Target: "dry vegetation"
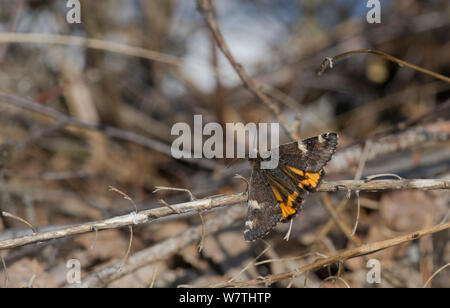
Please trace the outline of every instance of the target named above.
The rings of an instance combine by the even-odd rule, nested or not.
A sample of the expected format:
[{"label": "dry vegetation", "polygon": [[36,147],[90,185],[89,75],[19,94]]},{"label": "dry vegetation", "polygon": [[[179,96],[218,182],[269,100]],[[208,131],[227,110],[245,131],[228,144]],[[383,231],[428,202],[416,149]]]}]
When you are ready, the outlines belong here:
[{"label": "dry vegetation", "polygon": [[[82,1],[82,24],[67,24],[65,1],[15,0],[0,2],[0,287],[66,287],[67,260],[78,259],[82,265],[82,287],[270,286],[277,287],[450,287],[449,205],[450,201],[450,79],[450,7],[447,0],[435,1],[403,0],[384,5],[381,24],[368,24],[365,19],[366,7],[358,1],[237,1],[205,0]],[[294,219],[288,242],[284,239],[290,224],[279,224],[266,239],[247,244],[243,237],[243,221],[246,211],[246,182],[234,175],[249,177],[249,165],[244,161],[194,159],[174,160],[170,154],[172,124],[182,121],[192,124],[194,114],[202,114],[205,122],[279,122],[282,126],[282,143],[335,130],[340,136],[340,145],[332,161],[326,167],[327,176],[318,193],[308,196],[304,211]],[[369,284],[366,279],[368,259],[381,261],[382,284]]]}]

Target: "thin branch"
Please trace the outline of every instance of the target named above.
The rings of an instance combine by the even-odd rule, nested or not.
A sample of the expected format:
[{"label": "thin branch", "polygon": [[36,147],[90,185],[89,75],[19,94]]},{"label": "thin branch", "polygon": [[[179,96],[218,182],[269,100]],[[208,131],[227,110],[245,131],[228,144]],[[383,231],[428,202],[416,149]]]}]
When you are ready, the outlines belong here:
[{"label": "thin branch", "polygon": [[179,213],[170,205],[164,200],[163,199],[159,199],[158,202],[159,203],[165,206],[170,209],[173,213],[179,214],[181,213]]},{"label": "thin branch", "polygon": [[127,194],[112,186],[109,186],[109,191],[112,191],[117,193],[123,196],[125,200],[127,200],[131,202],[134,208],[135,212],[137,212],[138,211],[137,206],[133,199],[127,195]]},{"label": "thin branch", "polygon": [[[362,240],[355,234],[358,221],[359,221],[359,215],[360,207],[359,194],[356,190],[356,195],[358,199],[358,212],[356,221],[355,225],[351,231],[348,225],[339,218],[337,210],[335,210],[331,204],[331,201],[328,195],[329,194],[325,194],[324,198],[322,199],[325,206],[328,211],[332,217],[333,220],[348,239],[352,242],[354,246],[359,246],[363,244]],[[392,284],[394,284],[388,277],[387,272],[383,271],[381,274],[383,278],[384,278]],[[366,263],[367,261],[366,257],[362,258]],[[341,265],[341,261],[339,264]]]},{"label": "thin branch", "polygon": [[158,269],[157,265],[155,265],[153,269],[152,280],[149,286],[149,288],[153,288],[156,280]]},{"label": "thin branch", "polygon": [[[167,64],[180,68],[180,67],[185,66],[183,60],[178,57],[166,54],[152,50],[120,43],[82,37],[77,36],[57,35],[52,34],[5,32],[0,34],[0,43],[21,43],[50,44],[68,46],[78,46],[96,50],[98,50],[136,57]],[[290,101],[290,106],[294,106],[299,105],[291,97],[268,84],[261,83],[261,86],[267,87],[279,97],[281,101]],[[213,73],[216,76],[221,76],[230,79],[230,74],[219,70],[214,70]],[[200,62],[196,63],[193,63],[200,68],[204,68],[204,64]],[[180,80],[186,83],[188,80]]]},{"label": "thin branch", "polygon": [[[120,228],[125,226],[144,223],[168,216],[173,215],[178,215],[171,210],[171,208],[163,207],[141,211],[137,213],[128,214],[78,225],[30,235],[17,238],[0,241],[0,250],[9,249],[29,244],[62,238],[70,236],[108,229]],[[247,194],[243,193],[237,194],[225,195],[202,199],[187,202],[174,205],[172,207],[176,212],[181,213],[197,212],[204,210],[209,210],[220,207],[247,201]]]},{"label": "thin branch", "polygon": [[203,252],[202,251],[204,247],[205,229],[205,221],[201,212],[199,212],[199,217],[200,215],[202,229],[201,230],[201,236],[200,241],[197,247],[199,252]]},{"label": "thin branch", "polygon": [[[58,121],[58,125],[71,126],[99,132],[104,134],[110,137],[138,144],[145,147],[172,157],[171,148],[170,146],[157,140],[140,135],[133,132],[119,129],[114,127],[98,124],[91,124],[65,114],[47,106],[42,105],[30,100],[2,92],[0,92],[0,101],[23,109],[35,112],[40,114],[45,115]],[[203,159],[195,159],[181,158],[184,160],[193,164],[196,164],[207,169],[214,170],[216,165],[214,161]],[[190,153],[186,153],[185,157],[191,157]]]},{"label": "thin branch", "polygon": [[344,210],[348,203],[349,199],[345,197],[345,198],[340,201],[335,208],[332,208],[331,211],[327,209],[329,212],[331,216],[327,223],[322,226],[319,230],[316,235],[316,240],[321,240],[325,238],[335,224],[335,220],[336,221],[333,217],[333,215],[338,215]]},{"label": "thin branch", "polygon": [[342,221],[339,217],[336,209],[332,206],[331,201],[328,195],[326,193],[322,199],[322,200],[325,207],[331,216],[333,220],[339,228],[350,241],[356,246],[363,244],[361,240],[357,235],[353,234],[352,235],[352,230],[348,227],[346,223]]},{"label": "thin branch", "polygon": [[[367,154],[367,161],[371,161],[378,157],[388,154],[403,151],[422,146],[430,143],[445,142],[450,139],[450,121],[444,121],[415,127],[403,131],[388,135],[379,136],[375,136],[367,140],[366,142],[370,141],[370,150]],[[349,167],[358,164],[364,150],[364,143],[357,143],[339,149],[327,166],[326,169],[328,173],[335,172],[347,171]]]},{"label": "thin branch", "polygon": [[404,66],[436,78],[445,82],[450,83],[450,78],[440,74],[407,62],[392,56],[384,52],[376,50],[368,49],[364,49],[360,50],[356,50],[345,52],[330,58],[326,58],[322,63],[321,67],[317,73],[319,76],[323,74],[328,67],[332,68],[333,65],[336,60],[343,58],[350,55],[361,54],[367,53],[374,54],[380,56],[385,59],[398,64],[400,66]]},{"label": "thin branch", "polygon": [[281,280],[297,277],[309,271],[315,270],[336,262],[343,262],[349,259],[366,255],[407,242],[415,240],[425,236],[445,230],[450,228],[450,222],[442,225],[438,225],[401,236],[377,242],[371,243],[355,248],[346,250],[333,256],[325,258],[295,270],[279,274],[269,275],[261,279],[257,279],[241,282],[235,282],[222,284],[221,287],[246,287],[254,285],[264,284],[269,285]]},{"label": "thin branch", "polygon": [[[368,162],[380,157],[390,154],[425,147],[425,146],[436,145],[450,141],[450,121],[441,121],[424,125],[413,127],[397,132],[386,134],[378,134],[367,139],[371,141],[371,147],[367,159]],[[333,173],[348,172],[353,166],[357,166],[360,161],[361,156],[364,150],[364,142],[357,142],[346,146],[340,147],[326,167],[327,174]],[[235,174],[239,170],[245,169],[248,164],[243,163],[223,171],[223,176],[230,176]]]},{"label": "thin branch", "polygon": [[129,243],[126,253],[121,263],[118,271],[120,272],[126,264],[129,258],[129,257],[131,250],[133,239],[133,226],[131,225],[127,226],[129,227],[130,234]]},{"label": "thin branch", "polygon": [[328,280],[333,280],[333,284],[334,283],[338,280],[339,280],[344,284],[346,288],[350,288],[350,286],[342,277],[336,276],[328,276],[328,277],[324,279],[324,280],[320,285],[320,286],[325,282],[330,281]]},{"label": "thin branch", "polygon": [[319,192],[348,191],[371,191],[394,190],[406,190],[410,189],[423,190],[431,190],[450,189],[450,179],[417,179],[389,180],[385,180],[378,180],[367,182],[363,180],[356,181],[354,180],[346,180],[331,182],[323,182],[318,189]]},{"label": "thin branch", "polygon": [[271,111],[279,120],[287,134],[293,141],[299,139],[296,133],[292,131],[280,109],[276,103],[268,96],[262,92],[254,80],[249,77],[249,76],[240,64],[234,58],[220,30],[215,18],[213,7],[210,0],[197,0],[199,10],[203,15],[216,41],[218,46],[222,52],[236,72],[246,88],[268,107]]},{"label": "thin branch", "polygon": [[360,218],[360,213],[361,209],[360,200],[359,191],[357,190],[356,189],[355,194],[357,201],[357,214],[354,225],[351,232],[351,234],[353,237],[356,233]]},{"label": "thin branch", "polygon": [[190,190],[182,188],[177,188],[161,186],[155,186],[155,188],[153,191],[153,193],[156,193],[160,191],[168,191],[166,190],[173,191],[179,191],[188,193],[191,201],[195,200],[196,199]]},{"label": "thin branch", "polygon": [[[117,270],[119,263],[114,264],[93,273],[82,279],[81,285],[75,285],[72,287],[81,287],[83,288],[94,287],[107,284],[128,274],[132,273],[145,266],[165,259],[169,256],[183,248],[188,246],[199,240],[202,236],[202,226],[198,225],[187,229],[180,234],[169,238],[155,245],[140,251],[130,256],[127,263],[119,273]],[[240,207],[229,208],[225,213],[219,214],[205,222],[205,236],[212,234],[225,227],[230,225],[237,220],[243,217],[244,213],[244,208]]]},{"label": "thin branch", "polygon": [[33,233],[37,233],[37,229],[31,224],[29,222],[22,218],[7,212],[3,211],[1,213],[0,211],[0,216],[5,217],[7,217],[21,222],[29,227],[33,232]]},{"label": "thin branch", "polygon": [[6,263],[4,258],[3,255],[0,254],[1,264],[3,268],[4,274],[4,287],[6,288],[8,287],[9,279]]},{"label": "thin branch", "polygon": [[92,49],[106,51],[137,57],[168,64],[180,66],[181,62],[179,58],[144,48],[135,47],[124,44],[95,39],[73,36],[60,35],[29,33],[0,33],[0,43],[26,43],[49,44],[86,47]]},{"label": "thin branch", "polygon": [[[62,238],[91,232],[122,227],[130,225],[144,223],[168,216],[191,212],[196,212],[203,211],[247,201],[247,193],[239,193],[237,194],[216,196],[173,205],[169,208],[166,206],[130,214],[78,225],[16,238],[0,241],[0,250],[9,249],[29,244]],[[450,188],[450,179],[421,179],[405,180],[380,180],[368,182],[348,180],[332,182],[323,182],[318,189],[319,192],[354,191],[372,191],[413,189],[422,190],[438,190]]]},{"label": "thin branch", "polygon": [[434,273],[433,273],[430,277],[426,282],[423,287],[424,288],[426,288],[433,278],[443,270],[449,266],[450,266],[450,263],[448,263],[446,264],[440,268]]}]

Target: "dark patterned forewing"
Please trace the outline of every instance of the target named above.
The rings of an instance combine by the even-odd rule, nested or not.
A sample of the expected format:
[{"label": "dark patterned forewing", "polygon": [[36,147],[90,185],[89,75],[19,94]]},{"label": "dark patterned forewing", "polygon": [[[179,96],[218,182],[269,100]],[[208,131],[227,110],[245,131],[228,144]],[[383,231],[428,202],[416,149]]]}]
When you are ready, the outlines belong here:
[{"label": "dark patterned forewing", "polygon": [[288,165],[304,171],[313,172],[319,172],[329,160],[330,160],[336,149],[338,141],[338,136],[334,133],[326,133],[319,136],[314,137],[295,142],[282,145],[279,148],[280,161],[286,165]]},{"label": "dark patterned forewing", "polygon": [[278,168],[264,170],[260,168],[259,162],[254,164],[249,191],[248,211],[244,234],[246,240],[253,241],[266,235],[279,222],[286,222],[296,215],[301,208],[305,191],[316,191],[324,174],[323,167],[330,160],[336,149],[339,137],[334,133],[327,133],[319,136],[279,146],[279,163]]},{"label": "dark patterned forewing", "polygon": [[310,138],[304,140],[283,145],[280,146],[280,156],[279,169],[292,179],[300,189],[305,189],[309,191],[315,191],[319,185],[325,173],[323,169],[326,163],[330,160],[336,149],[338,141],[338,136],[334,133],[326,133],[319,136]]},{"label": "dark patterned forewing", "polygon": [[279,168],[275,169],[267,170],[267,176],[271,189],[280,208],[282,213],[281,222],[287,222],[296,215],[301,208],[301,206],[304,200],[303,196],[304,194],[304,190],[298,187],[296,179],[290,177]]},{"label": "dark patterned forewing", "polygon": [[259,164],[253,167],[252,177],[249,189],[248,210],[245,226],[244,235],[246,241],[253,241],[266,235],[280,220],[282,216],[281,210],[275,197],[272,191],[264,170],[260,169]]}]

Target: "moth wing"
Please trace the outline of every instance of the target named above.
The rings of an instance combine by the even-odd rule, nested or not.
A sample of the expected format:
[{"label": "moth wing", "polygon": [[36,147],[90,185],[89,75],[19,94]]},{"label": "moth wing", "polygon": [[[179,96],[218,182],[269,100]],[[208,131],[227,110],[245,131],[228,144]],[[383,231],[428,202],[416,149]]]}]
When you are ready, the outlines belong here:
[{"label": "moth wing", "polygon": [[335,133],[326,133],[322,135],[282,145],[279,148],[280,163],[306,172],[317,173],[322,169],[331,158],[334,153],[335,153],[338,142],[338,135]]},{"label": "moth wing", "polygon": [[278,205],[282,213],[281,222],[287,222],[298,213],[304,200],[303,194],[305,193],[303,188],[298,186],[297,183],[298,182],[294,177],[287,174],[283,172],[282,168],[276,168],[278,169],[267,170],[267,176],[271,189],[274,195]]},{"label": "moth wing", "polygon": [[272,191],[264,170],[259,168],[259,166],[254,166],[253,168],[251,181],[249,189],[248,210],[245,226],[244,235],[246,241],[253,241],[266,235],[269,231],[273,229],[280,220],[282,216],[281,210],[275,197]]}]

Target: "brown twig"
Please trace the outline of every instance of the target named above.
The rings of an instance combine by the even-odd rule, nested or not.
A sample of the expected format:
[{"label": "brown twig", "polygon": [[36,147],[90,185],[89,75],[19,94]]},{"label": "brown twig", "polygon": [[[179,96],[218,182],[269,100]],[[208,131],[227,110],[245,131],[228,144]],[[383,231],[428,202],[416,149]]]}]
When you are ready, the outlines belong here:
[{"label": "brown twig", "polygon": [[37,233],[37,229],[31,224],[29,222],[22,218],[7,212],[3,211],[1,213],[0,211],[0,216],[3,217],[7,217],[21,222],[29,227],[35,234]]},{"label": "brown twig", "polygon": [[107,51],[146,59],[172,65],[180,65],[181,63],[180,58],[140,47],[135,47],[124,44],[96,39],[91,39],[83,37],[60,35],[29,33],[1,33],[0,38],[0,43],[39,43],[73,46],[79,46],[97,50]]},{"label": "brown twig", "polygon": [[407,62],[392,56],[384,52],[376,50],[368,49],[363,49],[361,50],[356,50],[345,52],[330,58],[327,58],[323,61],[321,66],[317,73],[320,76],[325,72],[328,67],[332,68],[333,65],[336,60],[343,58],[350,55],[361,54],[368,53],[377,55],[382,57],[385,59],[398,64],[400,66],[404,66],[415,70],[433,77],[448,83],[450,83],[450,78],[440,74]]},{"label": "brown twig", "polygon": [[446,264],[440,268],[430,276],[428,280],[427,280],[423,286],[423,288],[426,288],[433,278],[443,270],[449,266],[450,266],[450,263],[448,263]]},{"label": "brown twig", "polygon": [[3,255],[0,254],[1,265],[2,265],[4,273],[4,287],[6,288],[8,287],[9,277],[8,275],[6,263],[4,258]]},{"label": "brown twig", "polygon": [[207,23],[207,24],[215,39],[219,48],[227,59],[236,72],[246,88],[268,107],[271,111],[278,119],[289,137],[293,140],[299,139],[296,132],[293,132],[287,122],[279,107],[271,98],[261,91],[255,81],[251,78],[249,76],[240,64],[235,60],[219,28],[214,15],[214,10],[210,0],[197,0],[199,10],[203,15]]},{"label": "brown twig", "polygon": [[401,236],[377,242],[366,244],[353,249],[349,249],[330,257],[325,258],[312,263],[295,270],[279,274],[270,275],[266,276],[262,279],[254,279],[249,281],[225,283],[220,285],[222,287],[245,287],[262,284],[269,285],[281,280],[299,276],[307,272],[318,269],[336,262],[343,262],[349,259],[366,255],[407,242],[415,240],[431,234],[439,232],[450,228],[450,223],[438,225]]},{"label": "brown twig", "polygon": [[[447,142],[450,138],[450,121],[443,121],[414,127],[398,132],[386,135],[376,136],[369,138],[371,145],[370,150],[367,155],[367,162],[388,154],[415,149],[431,145]],[[357,166],[360,161],[361,156],[364,150],[364,142],[358,142],[340,148],[335,154],[332,159],[325,168],[328,174],[348,171],[352,166]],[[234,174],[239,170],[240,171],[248,165],[247,163],[237,164],[234,168],[229,168],[223,172],[224,176],[228,176]]]},{"label": "brown twig", "polygon": [[[17,238],[0,241],[0,250],[8,249],[34,243],[57,239],[101,230],[117,228],[144,223],[168,216],[173,215],[178,215],[170,209],[164,206],[158,208],[130,213],[132,214],[118,216],[111,218],[63,228],[50,231],[37,233],[33,235],[30,235]],[[226,195],[196,200],[178,204],[171,206],[175,211],[181,214],[191,212],[196,212],[204,210],[208,210],[224,206],[246,201],[248,196],[244,193],[238,194]]]},{"label": "brown twig", "polygon": [[363,244],[360,238],[356,235],[351,233],[352,231],[347,224],[340,219],[337,212],[333,206],[332,207],[331,201],[328,195],[326,193],[322,199],[322,200],[325,207],[331,216],[333,220],[339,228],[344,234],[355,246]]},{"label": "brown twig", "polygon": [[[133,132],[119,129],[111,126],[91,124],[65,114],[49,107],[37,103],[30,100],[6,93],[0,92],[0,101],[17,107],[39,113],[45,115],[58,121],[58,125],[68,126],[72,126],[89,130],[100,132],[108,136],[122,140],[135,143],[161,153],[172,156],[170,144],[168,145],[157,140],[140,135]],[[187,159],[182,158],[182,159],[191,163],[196,164],[204,168],[215,170],[215,165],[214,161],[203,159]]]},{"label": "brown twig", "polygon": [[399,180],[395,180],[377,180],[368,182],[363,180],[356,181],[354,180],[346,180],[331,182],[323,182],[318,189],[319,192],[346,191],[370,191],[393,190],[401,190],[414,189],[423,190],[450,189],[450,179],[405,179]]},{"label": "brown twig", "polygon": [[[370,150],[367,154],[367,161],[371,161],[378,157],[388,154],[419,147],[432,142],[444,142],[450,140],[450,121],[444,121],[415,127],[394,134],[383,136],[376,136],[367,140],[371,143]],[[359,163],[361,156],[364,151],[364,143],[357,143],[339,149],[327,166],[326,169],[328,173],[333,172],[339,172],[350,169],[348,168]]]},{"label": "brown twig", "polygon": [[[247,193],[238,193],[240,194],[224,195],[201,199],[173,205],[171,209],[165,206],[154,209],[147,210],[97,221],[35,234],[7,240],[0,241],[0,250],[8,249],[38,242],[46,241],[81,234],[108,229],[118,228],[126,226],[144,223],[168,216],[191,212],[196,212],[203,211],[247,201]],[[354,190],[363,191],[402,190],[406,189],[431,190],[450,189],[450,179],[420,179],[410,180],[404,179],[402,180],[380,180],[368,182],[351,180],[331,182],[323,182],[318,189],[319,192],[354,191]]]},{"label": "brown twig", "polygon": [[[181,249],[198,241],[202,236],[202,226],[198,225],[187,229],[180,234],[169,238],[155,245],[140,251],[130,256],[127,263],[120,272],[117,269],[121,262],[109,266],[96,272],[92,273],[85,277],[80,285],[74,285],[74,287],[94,287],[107,284],[152,263],[166,259],[170,255]],[[211,234],[231,224],[244,215],[244,209],[240,207],[229,208],[225,213],[219,214],[205,222],[204,231],[206,236]]]}]

